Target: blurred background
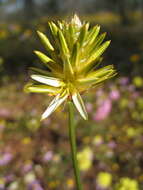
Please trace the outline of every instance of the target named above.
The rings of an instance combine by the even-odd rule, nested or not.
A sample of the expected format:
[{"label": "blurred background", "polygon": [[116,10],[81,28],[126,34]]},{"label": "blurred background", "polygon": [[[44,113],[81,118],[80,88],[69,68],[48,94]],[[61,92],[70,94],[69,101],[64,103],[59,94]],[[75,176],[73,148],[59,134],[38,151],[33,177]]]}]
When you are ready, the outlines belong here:
[{"label": "blurred background", "polygon": [[89,115],[89,121],[85,122],[76,114],[78,153],[78,159],[85,190],[143,190],[143,74],[143,0],[0,0],[0,190],[75,190],[75,185],[73,174],[68,137],[67,118],[67,108],[60,108],[48,119],[40,123],[39,120],[41,114],[48,104],[50,99],[47,95],[27,94],[23,93],[23,87],[29,78],[28,73],[28,66],[40,66],[40,62],[33,53],[33,50],[42,50],[42,46],[36,34],[36,30],[49,34],[48,21],[53,20],[70,18],[73,13],[77,13],[80,16],[81,20],[90,21],[92,25],[99,24],[102,32],[107,32],[107,39],[111,39],[112,43],[104,55],[103,64],[114,64],[119,74],[99,88],[91,91],[83,96]]}]

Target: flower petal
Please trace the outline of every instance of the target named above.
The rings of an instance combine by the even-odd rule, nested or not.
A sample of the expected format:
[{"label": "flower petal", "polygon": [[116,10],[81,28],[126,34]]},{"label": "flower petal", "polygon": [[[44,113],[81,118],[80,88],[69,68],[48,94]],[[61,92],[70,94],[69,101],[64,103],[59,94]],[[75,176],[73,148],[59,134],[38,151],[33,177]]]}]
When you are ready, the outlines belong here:
[{"label": "flower petal", "polygon": [[49,77],[41,75],[31,75],[31,77],[32,79],[41,83],[49,85],[55,87],[59,87],[63,86],[64,83],[58,79],[57,78]]},{"label": "flower petal", "polygon": [[80,79],[76,82],[79,82],[76,84],[81,85],[92,85],[90,86],[98,84],[102,82],[115,76],[116,76],[117,72],[114,70],[113,72],[106,76],[99,78],[90,78]]},{"label": "flower petal", "polygon": [[41,40],[41,41],[47,50],[49,50],[53,51],[54,49],[49,40],[46,36],[46,35],[39,31],[37,31],[38,34]]},{"label": "flower petal", "polygon": [[57,94],[58,93],[60,89],[55,87],[53,87],[46,85],[41,85],[31,84],[27,84],[24,88],[25,92],[29,92],[40,93],[50,93]]},{"label": "flower petal", "polygon": [[53,60],[43,53],[39,51],[34,51],[34,52],[39,58],[43,63],[54,62]]},{"label": "flower petal", "polygon": [[53,73],[46,70],[41,69],[33,67],[29,67],[29,71],[30,70],[36,73],[49,76],[49,77],[53,77],[55,75]]},{"label": "flower petal", "polygon": [[67,93],[66,95],[61,97],[60,95],[57,95],[50,104],[46,110],[42,115],[41,120],[45,119],[46,118],[50,115],[64,102],[68,96]]},{"label": "flower petal", "polygon": [[73,101],[75,106],[83,118],[86,120],[88,119],[88,117],[84,104],[82,99],[79,93],[75,93],[72,95],[72,99]]},{"label": "flower petal", "polygon": [[69,51],[66,40],[61,30],[59,30],[58,33],[61,46],[61,49],[64,56],[68,56],[69,52]]}]

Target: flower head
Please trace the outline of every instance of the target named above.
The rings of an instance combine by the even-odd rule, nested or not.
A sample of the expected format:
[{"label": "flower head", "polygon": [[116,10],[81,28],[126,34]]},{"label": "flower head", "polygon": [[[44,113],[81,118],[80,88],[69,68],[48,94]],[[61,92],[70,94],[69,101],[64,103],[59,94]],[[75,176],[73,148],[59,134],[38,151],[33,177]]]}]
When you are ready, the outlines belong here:
[{"label": "flower head", "polygon": [[47,68],[47,70],[44,70],[36,68],[31,68],[36,74],[30,75],[34,82],[31,82],[24,87],[27,92],[46,93],[55,96],[55,97],[46,110],[42,115],[42,119],[44,119],[52,113],[67,99],[72,100],[75,106],[83,118],[86,119],[88,118],[83,101],[80,94],[86,91],[91,87],[95,87],[107,79],[113,77],[116,73],[112,65],[107,66],[99,69],[96,68],[102,60],[102,55],[105,50],[109,45],[110,41],[102,43],[105,37],[105,33],[99,35],[100,28],[98,25],[92,28],[89,28],[89,23],[81,23],[80,19],[75,15],[70,22],[62,21],[58,21],[57,26],[54,22],[49,22],[50,31],[51,31],[53,41],[51,41],[42,33],[38,31],[39,36],[48,53],[46,54],[39,51],[35,51],[35,53],[39,58],[43,62]]}]

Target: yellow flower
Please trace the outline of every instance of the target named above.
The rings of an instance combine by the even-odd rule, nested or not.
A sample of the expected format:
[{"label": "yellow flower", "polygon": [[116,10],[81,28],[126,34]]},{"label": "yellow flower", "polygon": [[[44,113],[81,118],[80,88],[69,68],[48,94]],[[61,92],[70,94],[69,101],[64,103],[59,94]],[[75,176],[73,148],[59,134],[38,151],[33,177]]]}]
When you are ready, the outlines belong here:
[{"label": "yellow flower", "polygon": [[83,118],[87,120],[88,116],[83,102],[80,94],[86,91],[90,88],[95,87],[107,79],[113,77],[116,73],[112,65],[107,66],[99,69],[96,68],[102,60],[101,56],[110,43],[110,41],[102,42],[105,37],[105,33],[98,35],[101,27],[97,26],[90,29],[89,27],[89,23],[82,23],[76,15],[75,15],[70,22],[58,21],[57,26],[54,22],[49,22],[49,26],[51,31],[53,42],[50,42],[48,38],[42,33],[38,31],[38,34],[42,42],[49,54],[47,55],[39,51],[35,51],[35,53],[45,65],[48,70],[44,70],[36,68],[31,68],[31,70],[37,73],[30,76],[34,81],[25,86],[25,90],[28,92],[45,93],[55,96],[55,97],[46,110],[42,115],[42,119],[46,118],[58,108],[62,103],[68,99],[72,100],[75,106]]},{"label": "yellow flower", "polygon": [[93,155],[92,150],[88,147],[85,148],[85,149],[77,154],[77,158],[79,166],[79,168],[81,171],[85,171],[89,169],[92,165],[92,161]]},{"label": "yellow flower", "polygon": [[120,183],[116,185],[116,188],[114,189],[121,190],[127,190],[125,189],[134,190],[139,190],[139,188],[137,180],[131,179],[127,177],[122,178],[120,179]]},{"label": "yellow flower", "polygon": [[112,182],[112,175],[110,173],[104,172],[100,172],[97,177],[97,181],[98,185],[104,188],[106,188],[110,187],[110,186]]}]

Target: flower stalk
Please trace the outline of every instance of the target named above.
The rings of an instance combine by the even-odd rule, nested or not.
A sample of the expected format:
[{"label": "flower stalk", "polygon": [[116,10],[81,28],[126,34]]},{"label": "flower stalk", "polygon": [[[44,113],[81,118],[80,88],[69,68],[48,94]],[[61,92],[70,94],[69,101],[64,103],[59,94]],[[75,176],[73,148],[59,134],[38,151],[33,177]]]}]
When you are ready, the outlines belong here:
[{"label": "flower stalk", "polygon": [[75,178],[77,189],[78,190],[82,190],[82,186],[80,176],[80,172],[78,166],[77,155],[76,140],[75,126],[74,121],[74,115],[73,104],[70,100],[68,103],[69,111],[69,136],[70,140],[71,152],[72,161],[73,165]]}]

